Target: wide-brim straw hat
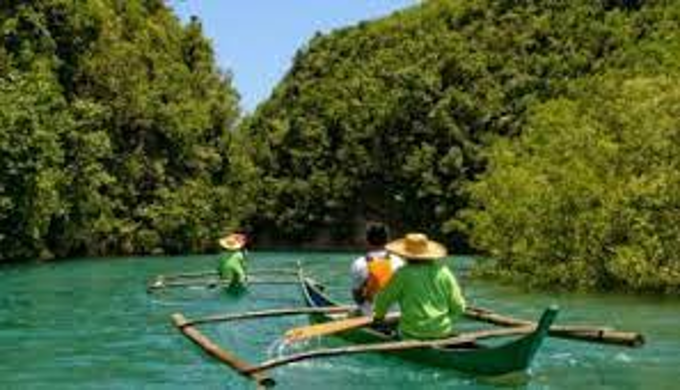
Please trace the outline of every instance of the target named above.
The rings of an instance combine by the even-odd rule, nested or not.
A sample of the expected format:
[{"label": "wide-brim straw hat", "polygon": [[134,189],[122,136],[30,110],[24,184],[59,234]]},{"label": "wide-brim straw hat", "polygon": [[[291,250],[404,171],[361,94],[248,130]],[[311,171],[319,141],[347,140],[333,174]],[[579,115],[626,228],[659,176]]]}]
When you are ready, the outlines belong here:
[{"label": "wide-brim straw hat", "polygon": [[227,235],[219,240],[219,244],[224,248],[230,250],[237,250],[241,249],[245,246],[247,241],[247,237],[243,234],[237,233]]},{"label": "wide-brim straw hat", "polygon": [[437,242],[428,239],[428,238],[425,234],[417,233],[409,233],[403,238],[392,241],[385,246],[386,250],[400,256],[410,260],[427,261],[443,258],[447,256],[447,250],[445,246]]}]

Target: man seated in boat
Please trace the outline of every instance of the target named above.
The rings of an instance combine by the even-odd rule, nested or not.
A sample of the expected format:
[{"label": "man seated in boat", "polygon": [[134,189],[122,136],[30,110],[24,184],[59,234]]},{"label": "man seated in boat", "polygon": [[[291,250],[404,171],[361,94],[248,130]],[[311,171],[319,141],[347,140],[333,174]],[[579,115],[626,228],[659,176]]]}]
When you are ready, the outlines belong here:
[{"label": "man seated in boat", "polygon": [[395,271],[404,264],[403,260],[396,255],[388,253],[384,247],[388,240],[388,231],[386,225],[379,223],[372,223],[367,225],[365,234],[365,238],[367,249],[366,254],[354,260],[351,267],[352,285],[352,297],[359,307],[363,315],[371,315],[373,310],[372,304],[375,296],[389,281]]},{"label": "man seated in boat", "polygon": [[390,306],[397,302],[401,311],[399,326],[399,333],[402,338],[429,339],[444,338],[454,333],[455,320],[464,313],[466,304],[460,288],[451,270],[439,260],[447,256],[447,250],[442,244],[428,239],[426,235],[418,233],[411,233],[400,239],[388,243],[385,247],[388,251],[406,259],[406,265],[398,270],[385,288],[376,295],[374,310],[374,319],[379,322],[383,320]]},{"label": "man seated in boat", "polygon": [[220,246],[226,250],[220,257],[218,268],[218,274],[220,281],[230,281],[227,290],[237,292],[245,289],[247,280],[246,269],[246,263],[247,257],[246,248],[248,240],[246,235],[242,233],[233,233],[219,240]]}]

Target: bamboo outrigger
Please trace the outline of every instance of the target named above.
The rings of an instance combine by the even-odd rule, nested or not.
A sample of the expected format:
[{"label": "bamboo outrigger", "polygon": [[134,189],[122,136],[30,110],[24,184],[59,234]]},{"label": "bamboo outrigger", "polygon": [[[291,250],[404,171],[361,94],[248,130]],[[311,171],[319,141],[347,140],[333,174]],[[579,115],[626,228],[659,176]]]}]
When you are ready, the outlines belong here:
[{"label": "bamboo outrigger", "polygon": [[[500,375],[527,369],[544,340],[558,312],[556,306],[545,310],[538,323],[530,323],[517,327],[490,331],[484,330],[461,334],[452,338],[428,342],[416,348],[396,348],[388,350],[403,358],[433,366],[451,369],[477,375]],[[383,327],[368,326],[343,333],[338,336],[352,342],[372,345],[376,343],[394,343],[394,334]],[[301,283],[304,301],[310,307],[333,307],[338,305],[324,294],[310,278],[302,278]],[[514,335],[520,337],[499,345],[487,345],[477,342],[490,337],[505,337]],[[312,323],[319,323],[337,320],[339,316],[321,313],[309,315]],[[407,346],[410,341],[401,341],[403,346]]]},{"label": "bamboo outrigger", "polygon": [[[165,275],[159,275],[148,281],[147,286],[147,292],[152,292],[172,288],[201,287],[209,288],[226,287],[230,284],[230,280],[222,280],[218,278],[217,271],[210,270],[205,271],[189,272]],[[271,276],[273,275],[287,275],[292,276],[297,274],[297,271],[288,269],[264,269],[251,271],[247,280],[249,285],[285,285],[298,284],[297,279],[291,278],[277,278]]]},{"label": "bamboo outrigger", "polygon": [[207,353],[233,369],[238,373],[249,379],[253,380],[260,387],[273,387],[276,383],[273,378],[262,372],[252,365],[246,362],[234,354],[221,348],[200,332],[195,326],[198,325],[213,322],[224,322],[267,317],[276,317],[294,315],[305,315],[323,313],[346,313],[355,309],[354,307],[340,306],[328,308],[294,308],[266,310],[235,314],[214,316],[206,317],[194,320],[189,320],[179,313],[175,313],[171,317],[175,325],[182,333],[199,346]]},{"label": "bamboo outrigger", "polygon": [[[469,320],[489,323],[504,327],[500,329],[484,329],[460,334],[446,339],[427,341],[408,340],[404,341],[395,340],[393,333],[385,331],[385,324],[379,327],[369,326],[350,330],[337,336],[360,345],[334,348],[323,348],[289,355],[264,361],[257,364],[249,363],[211,341],[197,329],[197,325],[220,321],[232,321],[293,315],[309,315],[311,323],[322,323],[348,317],[357,308],[338,304],[326,296],[321,285],[303,275],[300,270],[298,280],[307,307],[265,310],[207,317],[191,320],[178,313],[172,316],[173,321],[180,331],[205,351],[243,376],[252,380],[260,387],[273,387],[276,382],[268,373],[271,369],[302,360],[362,353],[379,352],[389,353],[423,364],[456,370],[476,375],[499,375],[527,369],[547,336],[561,337],[586,341],[637,347],[644,343],[644,338],[638,333],[616,331],[608,328],[580,326],[552,325],[558,311],[556,307],[547,308],[537,323],[505,316],[480,308],[469,308],[464,315]],[[515,337],[509,341],[486,344],[487,339]],[[396,321],[387,321],[394,326]]]}]

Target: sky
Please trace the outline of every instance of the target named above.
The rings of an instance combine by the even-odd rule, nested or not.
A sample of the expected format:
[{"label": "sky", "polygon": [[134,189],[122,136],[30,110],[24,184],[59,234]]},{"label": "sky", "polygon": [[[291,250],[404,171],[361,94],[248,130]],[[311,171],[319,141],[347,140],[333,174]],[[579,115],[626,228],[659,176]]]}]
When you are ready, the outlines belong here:
[{"label": "sky", "polygon": [[378,18],[415,4],[418,0],[168,0],[169,4],[183,21],[188,21],[193,14],[202,20],[204,34],[212,40],[219,67],[232,72],[234,85],[241,95],[241,108],[251,113],[259,103],[267,99],[273,89],[290,67],[296,51],[318,32],[326,33],[338,28],[356,24],[361,21]]}]

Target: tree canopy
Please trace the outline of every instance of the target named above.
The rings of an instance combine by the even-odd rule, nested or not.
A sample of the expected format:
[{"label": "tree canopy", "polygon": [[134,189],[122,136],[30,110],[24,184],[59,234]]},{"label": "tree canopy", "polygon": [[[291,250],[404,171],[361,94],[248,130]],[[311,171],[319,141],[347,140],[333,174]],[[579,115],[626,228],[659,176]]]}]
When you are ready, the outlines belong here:
[{"label": "tree canopy", "polygon": [[580,0],[543,2],[534,0],[429,0],[386,17],[317,35],[298,51],[287,75],[253,114],[242,118],[230,74],[219,70],[198,18],[182,26],[162,0],[8,0],[0,8],[0,260],[158,252],[178,253],[208,251],[220,234],[232,228],[250,226],[258,239],[267,237],[290,244],[320,240],[344,244],[362,236],[364,220],[383,219],[397,233],[420,230],[447,244],[452,252],[473,251],[494,258],[490,273],[534,285],[667,292],[680,291],[678,196],[678,81],[680,65],[680,4],[658,0]]},{"label": "tree canopy", "polygon": [[232,176],[228,159],[233,127],[239,115],[237,94],[231,85],[231,77],[217,69],[210,42],[204,37],[198,19],[183,26],[161,0],[44,0],[28,2],[4,1],[0,8],[0,175],[0,260],[151,252],[161,250],[173,252],[205,249],[230,223],[237,224],[238,214],[226,200],[234,196],[228,183]]},{"label": "tree canopy", "polygon": [[470,228],[472,240],[477,247],[484,248],[496,258],[495,273],[514,279],[522,279],[533,285],[588,289],[595,288],[637,290],[660,292],[680,292],[680,262],[676,259],[680,249],[680,120],[680,90],[677,76],[625,77],[618,76],[595,77],[573,97],[555,99],[538,106],[532,112],[525,130],[519,138],[500,141],[489,151],[489,169],[479,180],[469,186],[475,205],[462,213]]},{"label": "tree canopy", "polygon": [[[670,121],[672,110],[647,114],[651,121],[642,126],[632,124],[632,113],[656,101],[633,100],[634,93],[674,101],[674,94],[659,94],[672,84],[655,78],[677,69],[679,55],[677,34],[680,6],[661,1],[558,1],[554,2],[478,0],[474,1],[431,0],[385,18],[317,36],[298,52],[292,68],[271,96],[239,129],[248,143],[247,152],[263,177],[262,198],[254,217],[256,225],[291,239],[308,240],[327,230],[336,237],[349,237],[358,220],[375,218],[387,221],[398,233],[417,229],[445,241],[455,252],[470,249],[498,258],[497,271],[535,276],[534,280],[576,288],[673,288],[678,282],[675,241],[679,238],[672,224],[671,173],[653,181],[662,188],[629,190],[618,199],[599,200],[599,195],[613,196],[621,184],[636,182],[634,168],[618,172],[622,159],[597,160],[598,153],[582,145],[597,139],[591,127],[607,127],[612,133],[630,131],[624,152],[631,163],[652,156],[633,149],[633,141],[650,143],[642,149],[671,148],[656,144],[672,131],[657,120]],[[637,190],[655,199],[664,217],[631,206]],[[573,203],[585,202],[591,212],[610,215],[578,220]],[[612,231],[643,226],[650,230],[624,239]],[[618,90],[613,86],[645,84],[647,89]],[[616,184],[597,173],[618,171]],[[635,263],[641,268],[624,276],[626,266]],[[651,174],[659,166],[646,162]],[[543,172],[550,169],[560,180]]]}]

